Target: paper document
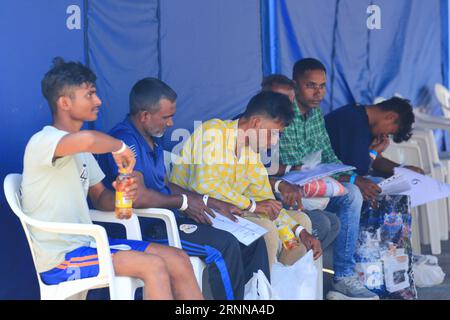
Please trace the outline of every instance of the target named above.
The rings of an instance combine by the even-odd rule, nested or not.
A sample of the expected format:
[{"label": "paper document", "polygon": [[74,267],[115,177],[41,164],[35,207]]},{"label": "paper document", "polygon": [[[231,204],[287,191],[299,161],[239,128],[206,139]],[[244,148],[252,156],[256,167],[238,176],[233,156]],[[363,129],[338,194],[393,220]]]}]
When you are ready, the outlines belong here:
[{"label": "paper document", "polygon": [[234,216],[239,220],[236,222],[234,222],[217,212],[218,211],[212,210],[216,216],[215,218],[208,215],[212,223],[213,227],[232,233],[238,240],[240,242],[247,246],[268,232],[266,229],[246,219],[242,218],[238,216]]},{"label": "paper document", "polygon": [[309,182],[316,180],[342,172],[350,171],[355,169],[355,167],[341,164],[320,164],[310,169],[305,169],[292,171],[283,176],[281,179],[286,181],[292,184],[296,184],[302,186]]},{"label": "paper document", "polygon": [[408,169],[400,167],[396,167],[394,171],[396,175],[402,175],[404,179],[408,182],[411,188],[408,190],[399,193],[402,194],[409,195],[411,199],[411,207],[415,207],[432,201],[442,199],[450,196],[450,185],[436,180],[430,177],[420,174]]},{"label": "paper document", "polygon": [[412,189],[411,188],[410,184],[407,179],[407,178],[400,174],[396,174],[384,180],[378,184],[382,191],[380,195],[393,195],[400,194],[407,191]]}]

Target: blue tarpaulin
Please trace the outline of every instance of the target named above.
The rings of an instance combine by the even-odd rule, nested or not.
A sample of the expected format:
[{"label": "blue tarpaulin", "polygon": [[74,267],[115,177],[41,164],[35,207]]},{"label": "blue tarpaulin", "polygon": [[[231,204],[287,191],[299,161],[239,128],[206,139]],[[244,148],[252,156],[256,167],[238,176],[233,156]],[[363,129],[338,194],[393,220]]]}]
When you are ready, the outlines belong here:
[{"label": "blue tarpaulin", "polygon": [[[327,96],[321,108],[326,112],[351,102],[370,103],[378,96],[389,97],[396,93],[412,100],[415,106],[426,105],[432,114],[440,111],[433,93],[434,83],[448,83],[448,6],[445,0],[320,0],[190,0],[140,0],[130,1],[108,0],[40,0],[38,6],[34,0],[2,1],[0,12],[0,76],[0,110],[2,146],[0,175],[1,181],[9,172],[21,172],[24,148],[30,136],[51,121],[50,111],[40,92],[40,82],[55,55],[70,60],[79,60],[89,65],[98,75],[98,91],[103,103],[99,120],[86,126],[105,132],[123,118],[128,111],[128,94],[135,81],[148,76],[159,77],[175,89],[179,95],[174,129],[183,128],[190,132],[196,120],[205,120],[213,117],[230,118],[243,111],[250,97],[258,91],[263,76],[276,71],[291,76],[293,63],[301,57],[317,57],[327,68]],[[0,274],[0,299],[39,298],[32,261],[21,226],[9,210],[2,191],[0,205],[2,221],[0,235],[4,248]],[[178,142],[170,130],[165,138],[165,147],[170,149]]]}]

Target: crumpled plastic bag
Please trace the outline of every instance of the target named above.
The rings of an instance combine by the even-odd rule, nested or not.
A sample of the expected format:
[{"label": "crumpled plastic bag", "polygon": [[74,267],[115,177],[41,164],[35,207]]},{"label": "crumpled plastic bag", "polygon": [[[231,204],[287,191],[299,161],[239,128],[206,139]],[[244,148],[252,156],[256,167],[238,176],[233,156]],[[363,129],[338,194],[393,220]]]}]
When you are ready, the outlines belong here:
[{"label": "crumpled plastic bag", "polygon": [[422,255],[418,256],[414,256],[414,260],[412,267],[414,273],[415,283],[417,287],[430,287],[435,286],[440,284],[444,281],[445,275],[442,269],[438,264],[437,257],[429,255]]},{"label": "crumpled plastic bag", "polygon": [[316,290],[318,271],[314,263],[312,250],[309,250],[306,254],[292,265],[290,267],[279,262],[273,263],[271,273],[272,291],[274,296],[281,300],[316,300]]},{"label": "crumpled plastic bag", "polygon": [[271,284],[265,275],[260,269],[258,272],[254,272],[252,278],[245,285],[244,296],[244,300],[271,300],[276,298],[273,297]]}]

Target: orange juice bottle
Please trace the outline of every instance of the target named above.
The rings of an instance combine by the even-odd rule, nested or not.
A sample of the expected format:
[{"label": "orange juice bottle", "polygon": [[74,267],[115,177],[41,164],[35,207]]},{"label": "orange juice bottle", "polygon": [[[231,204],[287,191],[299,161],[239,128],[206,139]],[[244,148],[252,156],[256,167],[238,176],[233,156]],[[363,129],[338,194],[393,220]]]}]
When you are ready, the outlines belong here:
[{"label": "orange juice bottle", "polygon": [[279,237],[282,242],[285,249],[289,250],[294,248],[298,246],[299,244],[298,240],[295,235],[293,231],[298,224],[295,220],[291,218],[284,208],[282,209],[278,217],[274,222],[278,230]]},{"label": "orange juice bottle", "polygon": [[287,225],[281,224],[277,227],[278,231],[280,240],[281,239],[283,246],[286,250],[289,250],[294,248],[298,246],[299,244],[294,234],[291,229]]},{"label": "orange juice bottle", "polygon": [[132,199],[125,199],[125,188],[130,185],[130,181],[131,175],[122,171],[119,168],[119,174],[116,179],[115,207],[115,214],[118,219],[129,219],[132,215]]}]

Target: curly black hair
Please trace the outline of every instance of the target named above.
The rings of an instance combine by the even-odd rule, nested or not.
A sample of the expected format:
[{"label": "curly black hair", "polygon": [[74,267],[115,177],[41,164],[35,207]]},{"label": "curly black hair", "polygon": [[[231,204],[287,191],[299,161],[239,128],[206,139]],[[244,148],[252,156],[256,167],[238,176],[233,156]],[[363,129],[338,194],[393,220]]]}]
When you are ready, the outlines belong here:
[{"label": "curly black hair", "polygon": [[398,125],[399,123],[399,130],[394,134],[393,138],[394,142],[399,143],[403,141],[407,141],[411,138],[412,134],[412,125],[415,121],[415,117],[413,112],[413,108],[409,100],[397,97],[394,97],[374,105],[380,109],[387,112],[390,111],[397,113],[399,116]]}]

